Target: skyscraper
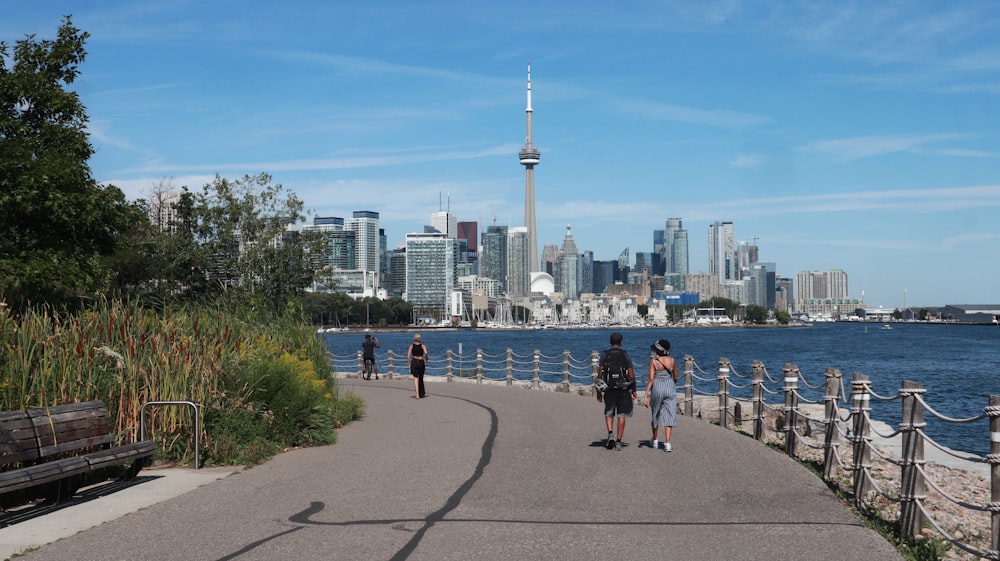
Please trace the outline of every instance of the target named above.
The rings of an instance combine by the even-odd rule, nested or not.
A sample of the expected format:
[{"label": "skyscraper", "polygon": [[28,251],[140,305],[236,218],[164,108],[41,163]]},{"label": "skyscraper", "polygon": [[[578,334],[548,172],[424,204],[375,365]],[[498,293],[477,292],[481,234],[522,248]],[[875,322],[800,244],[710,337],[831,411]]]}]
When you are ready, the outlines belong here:
[{"label": "skyscraper", "polygon": [[520,164],[525,166],[525,222],[524,226],[528,229],[530,258],[530,272],[540,271],[537,249],[537,239],[535,209],[534,178],[534,166],[540,162],[540,152],[533,144],[532,128],[531,71],[529,61],[528,68],[526,118],[526,126],[527,130],[526,141],[519,153]]},{"label": "skyscraper", "polygon": [[526,227],[513,227],[509,229],[508,242],[508,259],[507,266],[508,278],[506,282],[508,294],[517,295],[528,294],[531,290],[531,267],[529,261],[530,250],[528,246],[530,242],[530,236]]},{"label": "skyscraper", "polygon": [[447,210],[441,210],[431,214],[431,226],[437,231],[446,234],[449,238],[454,239],[458,238],[457,216],[451,213]]},{"label": "skyscraper", "polygon": [[482,245],[482,253],[480,261],[480,275],[499,281],[505,292],[509,290],[508,283],[508,227],[493,225],[487,227],[487,231],[483,234]]},{"label": "skyscraper", "polygon": [[575,298],[579,296],[580,292],[580,269],[579,265],[580,257],[576,244],[571,232],[571,227],[567,226],[562,248],[557,262],[558,266],[558,271],[555,276],[556,286],[556,290],[562,292],[566,298]]},{"label": "skyscraper", "polygon": [[352,218],[347,221],[346,229],[356,233],[356,251],[357,269],[367,272],[373,273],[377,280],[381,269],[380,256],[379,213],[372,211],[354,211]]},{"label": "skyscraper", "polygon": [[708,244],[709,258],[709,274],[716,277],[720,283],[725,280],[738,280],[734,228],[732,222],[723,222],[715,221],[709,228]]},{"label": "skyscraper", "polygon": [[665,273],[688,274],[689,268],[687,231],[683,229],[681,218],[668,218],[664,232],[663,249],[662,259]]}]

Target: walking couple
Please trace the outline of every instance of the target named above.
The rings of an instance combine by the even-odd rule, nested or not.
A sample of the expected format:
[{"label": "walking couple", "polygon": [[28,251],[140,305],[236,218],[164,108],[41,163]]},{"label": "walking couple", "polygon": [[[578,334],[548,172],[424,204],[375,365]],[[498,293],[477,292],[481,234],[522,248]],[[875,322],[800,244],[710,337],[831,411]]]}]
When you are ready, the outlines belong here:
[{"label": "walking couple", "polygon": [[[622,347],[623,338],[621,333],[613,332],[610,337],[611,347],[602,353],[599,365],[599,377],[595,380],[596,400],[603,403],[607,432],[606,448],[620,451],[623,446],[623,437],[626,419],[632,416],[633,404],[637,397],[637,387],[634,366],[628,354]],[[672,452],[672,430],[676,423],[676,386],[678,377],[676,361],[670,355],[670,342],[665,339],[660,339],[651,345],[652,355],[649,362],[648,378],[643,402],[646,407],[651,409],[651,421],[652,437],[649,442],[652,448],[659,449],[658,428],[663,426],[664,442],[664,451]]]}]

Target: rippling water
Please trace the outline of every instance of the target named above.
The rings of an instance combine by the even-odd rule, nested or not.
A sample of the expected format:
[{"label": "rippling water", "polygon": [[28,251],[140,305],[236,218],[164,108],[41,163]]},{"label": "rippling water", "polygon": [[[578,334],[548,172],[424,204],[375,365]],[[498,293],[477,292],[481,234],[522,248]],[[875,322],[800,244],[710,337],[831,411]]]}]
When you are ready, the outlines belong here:
[{"label": "rippling water", "polygon": [[[809,384],[822,384],[827,366],[841,370],[848,393],[851,375],[857,371],[871,377],[873,392],[885,396],[896,395],[904,379],[921,383],[927,388],[926,400],[933,409],[952,418],[970,418],[983,413],[990,394],[1000,395],[1000,327],[934,324],[892,324],[892,329],[882,329],[880,324],[831,323],[789,329],[717,328],[637,329],[623,330],[625,348],[637,363],[646,363],[650,344],[660,338],[670,339],[675,358],[691,355],[702,370],[714,374],[720,357],[729,358],[736,372],[749,375],[753,359],[763,362],[772,378],[779,378],[786,363],[795,364]],[[583,360],[594,350],[606,349],[611,330],[479,330],[429,330],[419,331],[433,358],[442,357],[447,349],[469,358],[478,349],[489,355],[500,355],[510,348],[518,355],[530,356],[536,348],[545,356],[556,356],[568,349],[576,360]],[[928,413],[928,433],[943,446],[985,455],[989,450],[988,422],[984,420],[966,424],[940,423]],[[364,336],[355,331],[322,335],[330,351],[339,356],[358,351]],[[398,357],[405,357],[407,345],[412,342],[412,332],[377,333],[383,347],[378,351],[381,363],[387,350],[392,348]],[[899,401],[873,403],[873,416],[894,426],[898,425],[901,406]],[[820,399],[821,392],[802,392],[811,399]],[[781,396],[768,396],[768,402],[781,402]],[[703,382],[698,389],[709,390]]]}]

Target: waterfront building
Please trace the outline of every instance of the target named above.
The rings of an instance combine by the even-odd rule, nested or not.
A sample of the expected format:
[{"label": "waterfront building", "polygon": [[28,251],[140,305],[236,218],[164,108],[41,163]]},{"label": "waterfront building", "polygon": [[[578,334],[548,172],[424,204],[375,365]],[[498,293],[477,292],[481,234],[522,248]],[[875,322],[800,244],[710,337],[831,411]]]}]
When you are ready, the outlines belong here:
[{"label": "waterfront building", "polygon": [[721,282],[727,280],[736,280],[738,276],[738,264],[736,258],[734,227],[732,222],[716,222],[709,226],[708,240],[709,262],[709,274],[715,276]]},{"label": "waterfront building", "polygon": [[801,271],[796,273],[795,280],[796,291],[795,302],[796,311],[808,313],[806,309],[806,301],[811,300],[825,301],[830,299],[837,300],[849,298],[847,273],[838,269],[828,271]]},{"label": "waterfront building", "polygon": [[415,312],[435,316],[440,319],[451,315],[452,304],[451,299],[456,282],[455,267],[455,241],[443,233],[411,233],[406,235],[406,289],[404,298],[412,304]]}]

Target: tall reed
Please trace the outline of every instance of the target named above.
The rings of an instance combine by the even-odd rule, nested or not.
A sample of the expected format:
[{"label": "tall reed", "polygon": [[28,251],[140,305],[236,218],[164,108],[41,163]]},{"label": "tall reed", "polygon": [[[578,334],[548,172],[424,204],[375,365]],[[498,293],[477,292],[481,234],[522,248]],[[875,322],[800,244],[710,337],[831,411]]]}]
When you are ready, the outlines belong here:
[{"label": "tall reed", "polygon": [[[46,307],[31,309],[14,319],[6,307],[0,307],[0,411],[98,399],[105,400],[116,419],[120,440],[130,442],[139,438],[139,415],[143,402],[187,399],[219,413],[244,408],[254,399],[254,389],[241,373],[247,361],[253,360],[255,347],[277,348],[314,362],[309,371],[321,385],[329,383],[329,360],[312,331],[290,318],[278,320],[279,326],[219,309],[205,307],[161,310],[148,310],[130,302],[100,301],[91,308],[74,316],[59,315]],[[185,408],[150,408],[147,412],[147,434],[154,434],[165,448],[180,448],[178,455],[189,455],[190,414]],[[332,385],[323,395],[331,407],[337,395]]]}]

